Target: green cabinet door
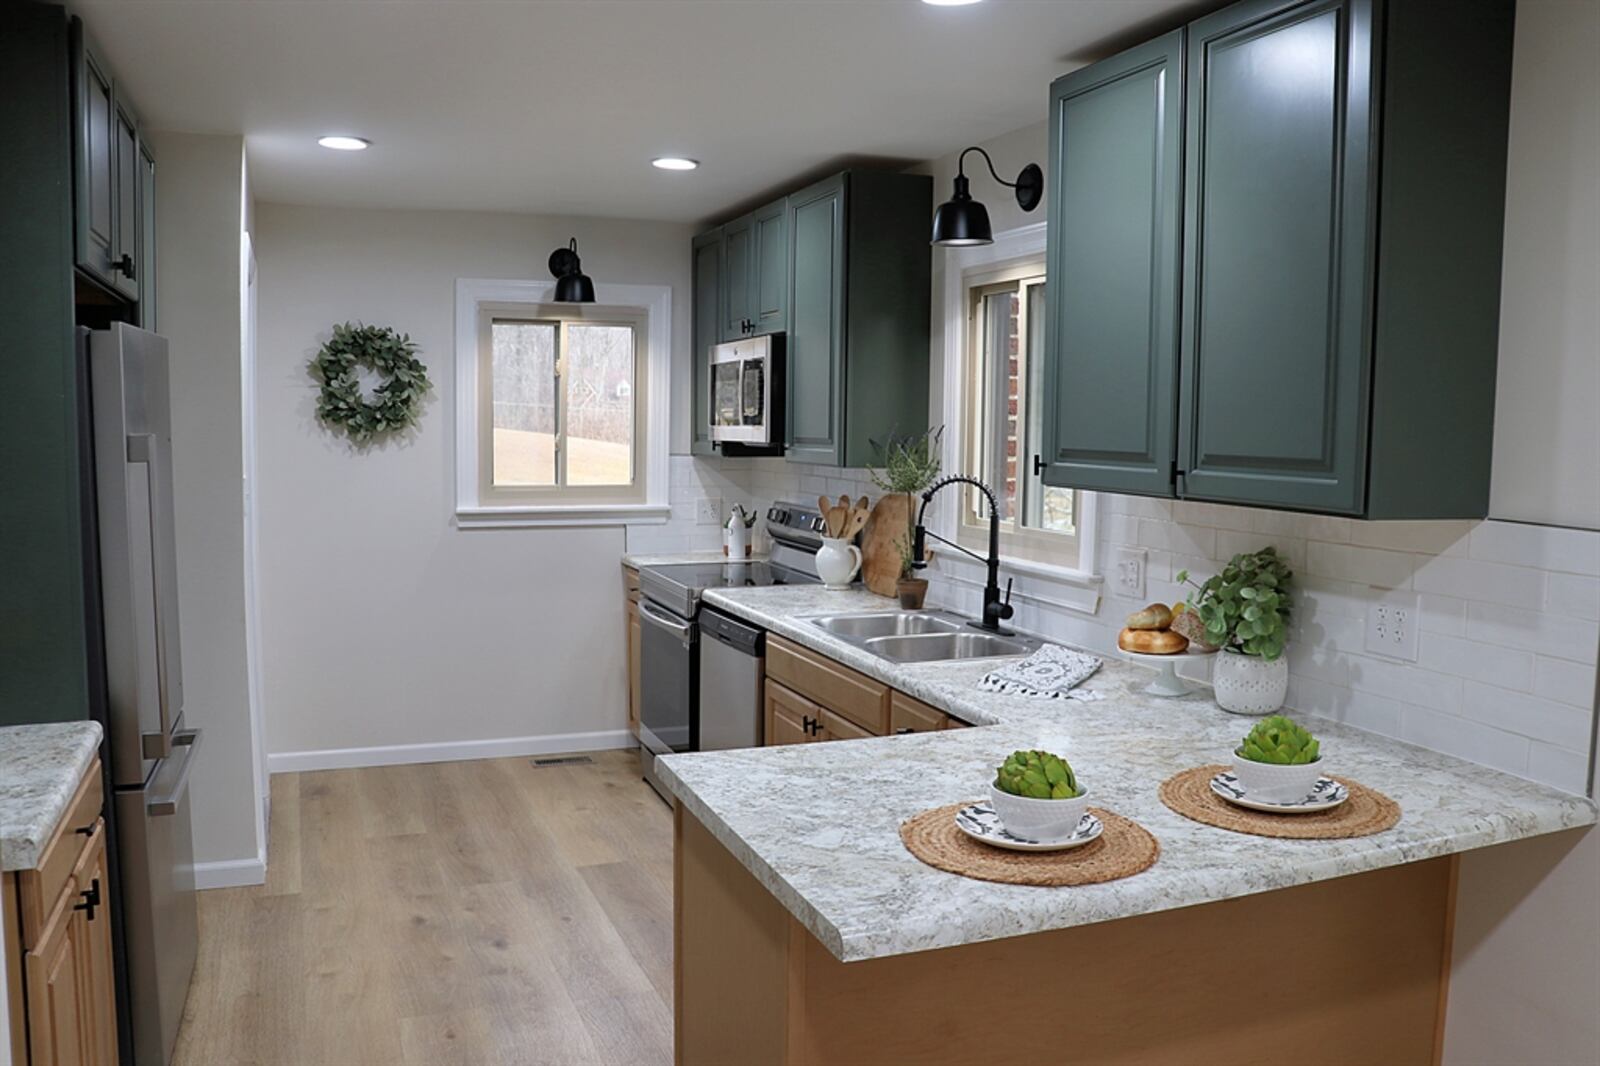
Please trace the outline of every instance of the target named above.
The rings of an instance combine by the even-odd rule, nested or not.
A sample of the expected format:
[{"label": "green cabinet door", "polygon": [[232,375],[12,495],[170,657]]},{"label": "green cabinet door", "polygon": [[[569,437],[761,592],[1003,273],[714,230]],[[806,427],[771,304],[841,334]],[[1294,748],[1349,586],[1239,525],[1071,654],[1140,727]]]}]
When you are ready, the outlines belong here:
[{"label": "green cabinet door", "polygon": [[1177,369],[1183,77],[1183,30],[1178,30],[1056,81],[1051,89],[1049,158],[1053,163],[1048,226],[1047,268],[1050,284],[1041,408],[1043,479],[1047,485],[1168,496],[1173,495]]},{"label": "green cabinet door", "polygon": [[722,228],[721,317],[720,340],[725,341],[738,340],[750,333],[749,325],[754,316],[754,301],[751,289],[754,228],[752,215],[746,215],[725,224]]},{"label": "green cabinet door", "polygon": [[786,346],[787,384],[785,435],[789,460],[838,466],[843,438],[844,268],[845,178],[838,174],[789,196],[786,210],[789,241],[789,327]]},{"label": "green cabinet door", "polygon": [[141,327],[153,331],[157,330],[155,191],[155,161],[148,141],[142,135],[139,140],[138,191],[137,253],[135,257],[139,287],[138,320]]},{"label": "green cabinet door", "polygon": [[789,250],[787,237],[786,200],[779,200],[753,213],[751,220],[752,247],[751,264],[753,275],[750,284],[751,304],[750,309],[751,333],[758,334],[784,331],[787,325]]},{"label": "green cabinet door", "polygon": [[85,44],[81,20],[73,19],[71,29],[74,129],[73,148],[73,182],[75,217],[75,260],[78,267],[107,286],[116,286],[117,277],[113,269],[116,240],[116,141],[118,132],[112,82],[108,70]]},{"label": "green cabinet door", "polygon": [[114,239],[111,268],[116,289],[135,302],[140,296],[139,248],[138,243],[140,207],[139,188],[141,177],[141,160],[138,146],[137,121],[121,100],[116,98],[114,135],[115,183]]},{"label": "green cabinet door", "polygon": [[1372,42],[1372,0],[1330,0],[1293,4],[1262,0],[1232,6],[1192,23],[1188,29],[1182,379],[1179,412],[1179,494],[1192,498],[1341,513],[1361,513],[1364,497],[1369,337],[1369,233],[1373,187],[1369,156],[1376,71]]},{"label": "green cabinet door", "polygon": [[691,453],[712,454],[713,447],[709,432],[709,361],[711,348],[720,341],[722,322],[721,314],[723,230],[719,228],[695,236],[692,246],[692,407]]}]

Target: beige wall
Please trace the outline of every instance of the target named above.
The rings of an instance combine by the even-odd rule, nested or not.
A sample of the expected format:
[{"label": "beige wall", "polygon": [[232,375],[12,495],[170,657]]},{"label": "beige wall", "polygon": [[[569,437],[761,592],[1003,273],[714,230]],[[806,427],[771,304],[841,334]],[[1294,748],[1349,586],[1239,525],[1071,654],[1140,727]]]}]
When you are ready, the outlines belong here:
[{"label": "beige wall", "polygon": [[1520,0],[1516,24],[1500,338],[1500,358],[1491,511],[1494,517],[1600,529],[1600,234],[1600,5],[1593,0]]},{"label": "beige wall", "polygon": [[160,174],[157,186],[159,331],[168,338],[172,389],[174,488],[186,723],[205,732],[191,779],[196,863],[202,880],[259,865],[265,848],[255,790],[255,758],[247,685],[242,464],[240,241],[244,172],[242,137],[155,133],[152,138]]},{"label": "beige wall", "polygon": [[[257,384],[262,671],[268,748],[277,767],[291,753],[608,734],[616,742],[625,726],[624,620],[619,568],[624,528],[460,530],[453,525],[454,283],[458,277],[545,279],[548,252],[577,235],[586,270],[601,283],[667,284],[673,288],[674,363],[687,359],[690,227],[671,224],[454,212],[319,209],[259,203],[256,211],[259,317]],[[305,368],[333,324],[350,320],[395,327],[417,342],[436,388],[414,433],[359,452],[314,419],[315,387]],[[675,377],[687,390],[687,362]]]}]

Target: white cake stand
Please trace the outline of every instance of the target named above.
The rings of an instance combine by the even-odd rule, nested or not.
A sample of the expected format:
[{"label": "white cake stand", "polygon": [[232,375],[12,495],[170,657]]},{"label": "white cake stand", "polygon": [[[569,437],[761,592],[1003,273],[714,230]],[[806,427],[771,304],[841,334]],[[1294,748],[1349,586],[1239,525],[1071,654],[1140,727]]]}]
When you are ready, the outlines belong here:
[{"label": "white cake stand", "polygon": [[1128,659],[1160,667],[1157,676],[1144,691],[1149,694],[1162,697],[1183,697],[1195,691],[1194,687],[1176,674],[1176,667],[1181,661],[1212,658],[1217,652],[1187,652],[1172,654],[1161,654],[1143,653],[1119,649],[1120,653]]}]

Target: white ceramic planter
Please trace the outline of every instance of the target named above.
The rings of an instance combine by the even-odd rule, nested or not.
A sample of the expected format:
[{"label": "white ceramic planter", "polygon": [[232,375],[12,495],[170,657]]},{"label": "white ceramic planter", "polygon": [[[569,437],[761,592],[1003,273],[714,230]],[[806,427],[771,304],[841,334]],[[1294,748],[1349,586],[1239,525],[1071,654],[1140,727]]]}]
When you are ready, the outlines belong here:
[{"label": "white ceramic planter", "polygon": [[1040,799],[1017,796],[1003,791],[991,782],[990,788],[991,804],[1004,828],[1013,835],[1030,841],[1045,842],[1064,839],[1076,829],[1088,804],[1087,790],[1073,799]]},{"label": "white ceramic planter", "polygon": [[1223,709],[1233,713],[1249,715],[1267,715],[1282,708],[1287,693],[1288,675],[1287,657],[1281,654],[1277,660],[1268,661],[1256,656],[1224,651],[1215,654],[1212,675],[1216,702]]},{"label": "white ceramic planter", "polygon": [[1322,775],[1322,762],[1321,758],[1309,764],[1291,765],[1267,764],[1246,759],[1234,752],[1233,757],[1233,773],[1249,799],[1270,803],[1294,803],[1308,796]]},{"label": "white ceramic planter", "polygon": [[816,555],[815,560],[818,576],[823,580],[825,588],[835,590],[847,589],[860,569],[862,558],[860,548],[846,539],[823,537],[821,546]]}]

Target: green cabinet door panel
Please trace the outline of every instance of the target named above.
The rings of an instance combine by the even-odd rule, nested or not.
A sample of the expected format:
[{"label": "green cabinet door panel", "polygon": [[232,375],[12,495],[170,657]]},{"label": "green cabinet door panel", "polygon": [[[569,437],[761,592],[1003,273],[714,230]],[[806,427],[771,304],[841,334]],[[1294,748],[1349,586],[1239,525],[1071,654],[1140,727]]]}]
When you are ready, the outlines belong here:
[{"label": "green cabinet door panel", "polygon": [[787,324],[789,251],[787,235],[786,200],[779,200],[753,213],[751,220],[752,253],[750,258],[753,277],[750,283],[751,304],[749,316],[752,322],[751,333],[782,332]]},{"label": "green cabinet door panel", "polygon": [[156,258],[155,169],[155,161],[148,141],[142,135],[139,140],[137,255],[139,291],[138,318],[140,326],[148,330],[157,331]]},{"label": "green cabinet door panel", "polygon": [[133,300],[138,300],[140,293],[140,276],[137,267],[138,254],[140,161],[136,119],[118,99],[115,111],[115,239],[112,251],[112,271],[116,290]]},{"label": "green cabinet door panel", "polygon": [[691,407],[693,423],[691,434],[691,452],[695,454],[712,454],[713,447],[709,432],[709,368],[710,348],[720,341],[722,321],[721,312],[723,230],[719,228],[696,236],[692,245],[692,396]]},{"label": "green cabinet door panel", "polygon": [[1190,24],[1188,40],[1182,379],[1179,413],[1179,493],[1185,497],[1357,514],[1363,509],[1369,346],[1369,240],[1373,187],[1368,155],[1374,93],[1371,0],[1324,0],[1291,6],[1272,2],[1241,3]]},{"label": "green cabinet door panel", "polygon": [[1177,373],[1179,257],[1182,152],[1183,30],[1177,30],[1096,65],[1058,79],[1050,94],[1050,157],[1053,163],[1047,257],[1050,286],[1042,401],[1044,480],[1049,485],[1169,496],[1173,494]]},{"label": "green cabinet door panel", "polygon": [[787,408],[785,435],[789,460],[834,465],[841,463],[843,390],[842,363],[844,351],[844,247],[845,179],[839,174],[791,195],[786,203],[789,238],[790,323],[786,340]]},{"label": "green cabinet door panel", "polygon": [[720,334],[722,341],[738,340],[748,334],[748,324],[754,316],[753,295],[751,291],[753,244],[753,216],[746,215],[722,226],[723,241],[721,286],[722,290],[721,303],[722,324]]},{"label": "green cabinet door panel", "polygon": [[74,125],[73,158],[75,206],[75,256],[77,265],[105,285],[114,286],[117,280],[112,268],[116,238],[116,149],[117,125],[111,77],[96,55],[89,50],[83,38],[82,23],[74,18],[71,24],[73,59],[73,97]]}]

